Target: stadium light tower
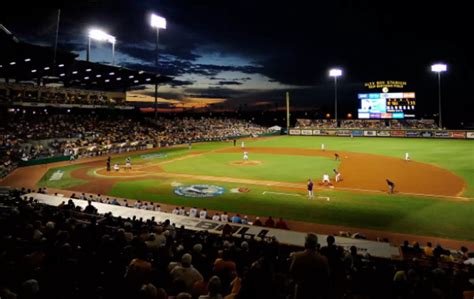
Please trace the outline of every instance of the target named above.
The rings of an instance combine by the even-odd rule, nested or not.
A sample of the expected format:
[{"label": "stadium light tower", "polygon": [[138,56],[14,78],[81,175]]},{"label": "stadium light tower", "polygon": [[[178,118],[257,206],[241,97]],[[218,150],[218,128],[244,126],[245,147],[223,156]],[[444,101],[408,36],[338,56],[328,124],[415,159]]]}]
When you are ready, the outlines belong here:
[{"label": "stadium light tower", "polygon": [[115,59],[115,47],[116,39],[115,37],[108,34],[101,30],[97,29],[90,29],[89,31],[88,38],[87,59],[87,61],[90,61],[91,41],[93,39],[99,41],[104,41],[108,42],[112,44],[112,65],[114,65]]},{"label": "stadium light tower", "polygon": [[158,107],[157,109],[158,93],[158,72],[159,66],[158,68],[159,40],[159,30],[162,29],[166,29],[166,19],[162,17],[152,13],[151,18],[151,26],[152,28],[156,28],[156,43],[155,64],[156,73],[155,78],[155,111],[154,118],[156,123],[157,117],[157,113]]},{"label": "stadium light tower", "polygon": [[338,128],[338,122],[337,103],[337,78],[341,76],[342,74],[342,70],[340,69],[334,69],[336,68],[329,70],[329,75],[330,77],[334,77],[335,91],[335,115],[336,125]]},{"label": "stadium light tower", "polygon": [[441,96],[441,73],[447,71],[447,66],[446,64],[438,63],[439,64],[434,64],[431,66],[431,70],[436,73],[437,73],[438,77],[438,96],[439,106],[439,110],[438,117],[439,115],[439,120],[438,124],[440,128],[444,128],[442,126],[442,115]]}]

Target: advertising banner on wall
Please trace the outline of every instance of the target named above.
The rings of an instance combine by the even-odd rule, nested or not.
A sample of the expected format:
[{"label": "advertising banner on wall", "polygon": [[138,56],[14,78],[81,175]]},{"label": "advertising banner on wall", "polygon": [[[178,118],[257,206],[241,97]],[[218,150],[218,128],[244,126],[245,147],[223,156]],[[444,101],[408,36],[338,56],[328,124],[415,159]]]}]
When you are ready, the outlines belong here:
[{"label": "advertising banner on wall", "polygon": [[385,137],[390,136],[390,132],[388,131],[377,131],[377,136],[380,136]]},{"label": "advertising banner on wall", "polygon": [[336,135],[337,134],[337,130],[326,130],[328,136],[329,135]]},{"label": "advertising banner on wall", "polygon": [[420,137],[420,132],[418,131],[407,131],[406,134],[407,137]]},{"label": "advertising banner on wall", "polygon": [[301,130],[301,135],[309,136],[313,135],[313,134],[312,130]]},{"label": "advertising banner on wall", "polygon": [[353,130],[352,133],[353,136],[363,136],[364,134],[365,133],[361,130]]},{"label": "advertising banner on wall", "polygon": [[301,130],[295,129],[290,129],[290,135],[301,135]]},{"label": "advertising banner on wall", "polygon": [[349,136],[351,135],[351,131],[349,130],[338,130],[337,133],[338,136]]},{"label": "advertising banner on wall", "polygon": [[313,135],[321,135],[321,131],[319,130],[313,130]]},{"label": "advertising banner on wall", "polygon": [[465,133],[467,132],[456,131],[452,131],[454,132],[449,132],[450,137],[452,138],[456,138],[463,139],[465,138]]},{"label": "advertising banner on wall", "polygon": [[391,136],[398,137],[404,137],[406,133],[405,131],[397,130],[393,131],[391,131]]},{"label": "advertising banner on wall", "polygon": [[374,136],[378,135],[376,133],[376,131],[364,131],[364,136]]},{"label": "advertising banner on wall", "polygon": [[445,131],[435,131],[434,134],[435,137],[448,138],[449,138],[449,133]]},{"label": "advertising banner on wall", "polygon": [[428,138],[433,136],[433,133],[429,131],[422,131],[421,133],[420,131],[420,136],[423,137]]},{"label": "advertising banner on wall", "polygon": [[466,132],[466,137],[470,139],[474,139],[474,132]]}]

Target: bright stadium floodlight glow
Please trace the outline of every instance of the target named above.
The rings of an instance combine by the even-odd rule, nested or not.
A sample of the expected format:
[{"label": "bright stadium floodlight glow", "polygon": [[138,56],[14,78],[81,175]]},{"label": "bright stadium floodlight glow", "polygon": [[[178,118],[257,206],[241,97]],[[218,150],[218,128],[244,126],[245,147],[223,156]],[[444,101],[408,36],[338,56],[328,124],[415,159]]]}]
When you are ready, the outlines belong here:
[{"label": "bright stadium floodlight glow", "polygon": [[431,66],[431,70],[438,73],[447,71],[447,65],[445,64],[440,63],[438,64],[434,64]]},{"label": "bright stadium floodlight glow", "polygon": [[115,45],[116,39],[114,36],[110,35],[103,31],[98,29],[90,29],[89,32],[89,38],[99,41],[106,41]]},{"label": "bright stadium floodlight glow", "polygon": [[64,64],[59,64],[58,67],[64,67]]},{"label": "bright stadium floodlight glow", "polygon": [[78,74],[78,71],[73,71],[72,74]]},{"label": "bright stadium floodlight glow", "polygon": [[110,72],[109,75],[112,76],[116,74],[114,72]]},{"label": "bright stadium floodlight glow", "polygon": [[329,72],[329,76],[333,77],[337,77],[342,76],[342,70],[340,69],[331,69]]},{"label": "bright stadium floodlight glow", "polygon": [[155,14],[152,14],[151,17],[151,27],[159,29],[166,29],[166,28],[167,22],[166,24],[166,19],[162,17]]},{"label": "bright stadium floodlight glow", "polygon": [[44,67],[44,70],[49,70],[51,68],[47,67]]},{"label": "bright stadium floodlight glow", "polygon": [[116,39],[114,36],[110,35],[103,31],[98,29],[90,29],[89,32],[88,36],[89,36],[87,52],[87,61],[89,61],[90,55],[90,49],[91,39],[93,39],[99,41],[106,41],[112,44],[112,65],[114,65],[115,59],[115,49]]},{"label": "bright stadium floodlight glow", "polygon": [[34,69],[30,71],[33,73],[36,73],[37,71],[38,70]]},{"label": "bright stadium floodlight glow", "polygon": [[31,58],[28,58],[24,59],[25,62],[27,62],[31,61]]},{"label": "bright stadium floodlight glow", "polygon": [[13,61],[14,62],[10,62],[10,65],[15,65],[17,63]]}]

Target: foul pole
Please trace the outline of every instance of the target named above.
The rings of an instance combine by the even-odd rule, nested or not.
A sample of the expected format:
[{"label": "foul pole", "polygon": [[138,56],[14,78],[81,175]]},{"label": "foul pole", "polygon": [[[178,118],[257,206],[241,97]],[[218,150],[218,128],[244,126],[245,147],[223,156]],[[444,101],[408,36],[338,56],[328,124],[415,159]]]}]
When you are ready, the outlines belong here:
[{"label": "foul pole", "polygon": [[290,103],[289,105],[290,101],[289,92],[286,92],[286,112],[287,128],[287,132],[289,132],[290,122]]}]

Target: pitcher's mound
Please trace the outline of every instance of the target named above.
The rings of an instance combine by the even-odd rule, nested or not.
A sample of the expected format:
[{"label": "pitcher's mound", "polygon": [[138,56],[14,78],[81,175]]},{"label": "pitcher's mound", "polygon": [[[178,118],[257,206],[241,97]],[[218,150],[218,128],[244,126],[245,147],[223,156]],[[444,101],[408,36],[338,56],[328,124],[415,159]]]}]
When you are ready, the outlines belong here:
[{"label": "pitcher's mound", "polygon": [[262,164],[262,161],[256,160],[252,160],[244,161],[238,160],[240,161],[231,161],[230,163],[231,165],[244,166],[251,166],[258,165]]}]

